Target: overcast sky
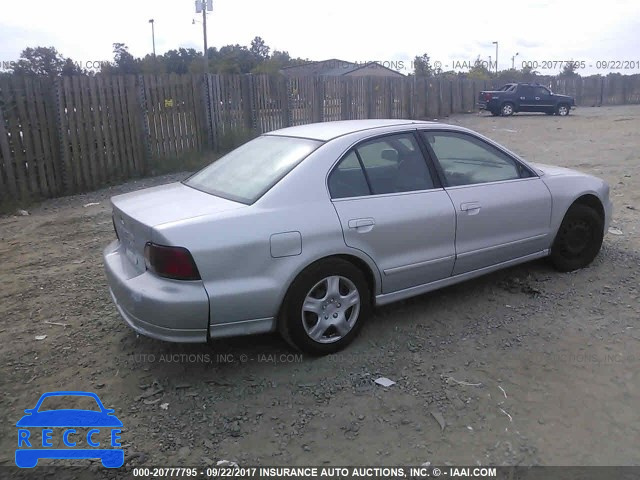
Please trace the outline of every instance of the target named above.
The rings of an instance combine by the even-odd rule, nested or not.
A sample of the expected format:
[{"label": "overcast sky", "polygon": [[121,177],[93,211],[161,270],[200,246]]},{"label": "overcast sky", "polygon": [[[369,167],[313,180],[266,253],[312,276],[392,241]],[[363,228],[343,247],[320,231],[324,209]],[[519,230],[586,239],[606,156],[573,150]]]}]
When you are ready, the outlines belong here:
[{"label": "overcast sky", "polygon": [[[261,36],[272,49],[286,50],[293,56],[320,60],[335,58],[356,62],[381,61],[398,66],[402,61],[408,74],[412,57],[426,52],[447,71],[455,61],[472,61],[479,55],[488,60],[489,56],[495,57],[495,41],[499,41],[499,65],[502,70],[511,66],[511,58],[517,51],[516,67],[524,61],[585,60],[587,68],[583,73],[597,73],[596,60],[627,60],[636,62],[634,70],[620,70],[621,73],[640,73],[640,2],[636,0],[614,0],[590,4],[584,1],[509,0],[427,2],[422,0],[322,0],[315,2],[300,0],[272,0],[267,2],[251,0],[214,0],[213,10],[208,17],[208,45],[219,47],[228,44],[248,45],[254,36]],[[194,0],[109,0],[103,1],[57,0],[3,1],[0,10],[0,62],[16,60],[25,47],[54,46],[65,56],[81,62],[111,60],[113,42],[127,43],[133,56],[149,54],[152,48],[150,18],[155,20],[157,54],[179,47],[202,49],[202,23],[191,24],[202,17],[195,14]]]}]

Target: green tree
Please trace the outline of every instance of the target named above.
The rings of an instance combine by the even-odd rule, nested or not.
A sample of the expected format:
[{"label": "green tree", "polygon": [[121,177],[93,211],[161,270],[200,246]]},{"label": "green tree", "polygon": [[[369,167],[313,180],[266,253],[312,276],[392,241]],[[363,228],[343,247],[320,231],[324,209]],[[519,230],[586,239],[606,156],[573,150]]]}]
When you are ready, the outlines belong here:
[{"label": "green tree", "polygon": [[436,73],[432,67],[430,61],[429,54],[425,53],[415,57],[413,62],[414,70],[414,74],[419,77],[431,77]]},{"label": "green tree", "polygon": [[140,69],[141,73],[146,74],[158,74],[167,73],[165,57],[163,55],[159,55],[155,56],[152,54],[146,54],[145,57],[140,60]]},{"label": "green tree", "polygon": [[217,61],[212,62],[216,72],[219,73],[249,73],[261,62],[247,47],[236,44],[237,45],[226,45],[219,49]]},{"label": "green tree", "polygon": [[124,43],[113,43],[114,63],[114,73],[123,74],[139,74],[141,71],[141,60],[133,57],[133,55],[129,53],[128,48]]},{"label": "green tree", "polygon": [[493,76],[492,72],[487,68],[487,63],[481,60],[479,55],[471,68],[468,73],[468,77],[472,79],[479,80],[490,80]]},{"label": "green tree", "polygon": [[195,62],[198,58],[202,63],[202,55],[192,48],[187,49],[183,48],[176,50],[169,50],[162,56],[162,60],[165,69],[167,73],[185,74],[189,72],[191,64]]},{"label": "green tree", "polygon": [[86,75],[88,72],[84,69],[83,69],[75,62],[70,58],[66,58],[62,67],[61,71],[61,75],[69,76],[70,75]]},{"label": "green tree", "polygon": [[567,77],[571,77],[578,76],[578,74],[576,70],[576,64],[575,64],[572,59],[571,61],[565,63],[559,75],[560,76]]},{"label": "green tree", "polygon": [[53,47],[42,47],[30,48],[30,47],[23,50],[19,59],[12,69],[14,74],[23,75],[44,75],[52,77],[60,74],[65,64],[65,58]]},{"label": "green tree", "polygon": [[526,66],[522,68],[521,73],[521,81],[526,82],[532,82],[536,79],[539,74],[539,72],[535,70],[530,66]]},{"label": "green tree", "polygon": [[252,54],[256,56],[257,59],[261,61],[269,59],[270,48],[260,36],[256,36],[251,42],[249,50]]},{"label": "green tree", "polygon": [[290,65],[293,61],[288,52],[275,50],[270,57],[259,64],[253,69],[252,73],[261,74],[278,75],[281,69]]},{"label": "green tree", "polygon": [[501,70],[496,77],[496,85],[503,85],[507,83],[518,82],[522,81],[522,71],[512,68],[507,70]]}]

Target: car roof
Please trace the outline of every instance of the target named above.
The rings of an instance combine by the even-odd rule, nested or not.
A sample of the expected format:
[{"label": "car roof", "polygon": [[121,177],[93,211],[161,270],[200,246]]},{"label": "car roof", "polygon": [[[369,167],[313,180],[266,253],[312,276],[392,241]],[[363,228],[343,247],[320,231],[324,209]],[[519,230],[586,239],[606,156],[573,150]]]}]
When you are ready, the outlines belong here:
[{"label": "car roof", "polygon": [[403,126],[404,125],[429,126],[440,125],[434,122],[402,119],[368,119],[364,120],[350,120],[315,123],[286,128],[270,132],[266,135],[286,136],[313,139],[323,141],[327,141],[348,134],[368,130],[383,129],[387,127]]}]

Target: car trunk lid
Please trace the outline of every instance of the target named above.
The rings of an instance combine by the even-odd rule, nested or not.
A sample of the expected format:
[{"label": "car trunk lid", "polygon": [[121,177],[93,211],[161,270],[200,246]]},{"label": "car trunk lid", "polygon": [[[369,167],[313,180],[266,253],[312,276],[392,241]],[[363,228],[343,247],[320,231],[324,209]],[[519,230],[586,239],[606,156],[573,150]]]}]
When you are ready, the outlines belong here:
[{"label": "car trunk lid", "polygon": [[189,218],[207,215],[211,215],[232,209],[246,207],[246,205],[196,190],[181,183],[173,183],[113,197],[111,201],[113,208],[113,219],[117,235],[124,249],[124,253],[133,267],[140,272],[145,271],[144,249],[147,242],[152,241],[152,227]]}]

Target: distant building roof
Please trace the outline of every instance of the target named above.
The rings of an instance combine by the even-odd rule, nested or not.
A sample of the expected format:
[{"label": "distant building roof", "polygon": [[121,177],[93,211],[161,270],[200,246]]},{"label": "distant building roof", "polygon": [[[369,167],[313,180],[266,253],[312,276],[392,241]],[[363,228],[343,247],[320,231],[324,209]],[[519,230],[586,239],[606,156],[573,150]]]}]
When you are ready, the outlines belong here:
[{"label": "distant building roof", "polygon": [[295,76],[342,76],[365,75],[404,77],[402,73],[387,67],[378,62],[368,62],[364,63],[354,62],[350,62],[338,59],[329,59],[327,60],[311,62],[300,65],[286,67],[281,70],[283,74],[290,77]]}]

